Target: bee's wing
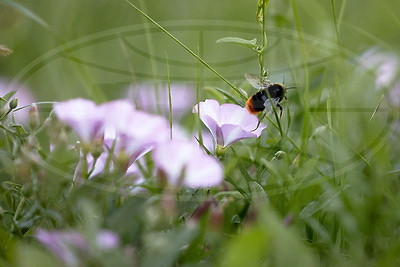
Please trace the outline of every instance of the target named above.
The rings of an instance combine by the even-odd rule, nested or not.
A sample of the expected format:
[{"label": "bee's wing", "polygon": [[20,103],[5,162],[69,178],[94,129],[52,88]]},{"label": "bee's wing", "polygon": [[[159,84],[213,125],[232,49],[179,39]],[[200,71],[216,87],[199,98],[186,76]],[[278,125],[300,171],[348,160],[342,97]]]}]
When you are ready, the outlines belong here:
[{"label": "bee's wing", "polygon": [[257,75],[246,73],[244,75],[246,79],[254,88],[259,89],[263,89],[267,88],[268,84],[267,83],[263,83],[261,79]]},{"label": "bee's wing", "polygon": [[264,107],[265,107],[267,111],[271,110],[271,102],[276,106],[278,103],[279,105],[279,98],[273,98],[269,99],[267,95],[268,94],[263,94],[262,98],[264,102]]}]

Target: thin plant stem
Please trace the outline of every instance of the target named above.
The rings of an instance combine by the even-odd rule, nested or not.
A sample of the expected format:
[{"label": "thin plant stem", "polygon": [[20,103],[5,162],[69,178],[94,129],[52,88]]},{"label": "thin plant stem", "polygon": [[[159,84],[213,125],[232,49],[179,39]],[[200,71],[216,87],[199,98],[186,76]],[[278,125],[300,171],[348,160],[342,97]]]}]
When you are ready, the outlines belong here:
[{"label": "thin plant stem", "polygon": [[166,64],[167,76],[168,97],[169,118],[170,134],[170,138],[172,141],[173,133],[173,125],[172,102],[171,89],[170,76],[170,72],[168,58],[167,52],[165,51]]},{"label": "thin plant stem", "polygon": [[188,47],[179,40],[167,30],[155,21],[149,16],[140,9],[138,7],[128,0],[125,1],[132,6],[135,9],[143,16],[158,28],[185,50],[194,57],[208,69],[223,81],[236,92],[245,100],[247,99],[245,95],[234,85],[225,78],[213,68],[198,55],[194,52]]}]

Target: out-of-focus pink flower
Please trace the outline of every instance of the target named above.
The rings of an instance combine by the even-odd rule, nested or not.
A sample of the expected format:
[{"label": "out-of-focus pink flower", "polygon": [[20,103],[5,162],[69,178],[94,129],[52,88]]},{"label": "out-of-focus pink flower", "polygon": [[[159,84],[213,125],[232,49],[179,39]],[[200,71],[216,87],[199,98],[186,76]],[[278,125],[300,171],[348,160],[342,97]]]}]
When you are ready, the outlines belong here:
[{"label": "out-of-focus pink flower", "polygon": [[54,110],[57,117],[63,122],[72,128],[85,143],[89,143],[96,139],[101,137],[104,133],[104,115],[99,107],[93,102],[89,100],[83,99],[78,98],[54,104]]},{"label": "out-of-focus pink flower", "polygon": [[[168,96],[168,89],[167,84],[159,85],[157,90],[157,87],[152,84],[136,84],[130,86],[127,91],[127,98],[131,100],[136,104],[138,109],[150,112],[157,112],[157,105],[161,108],[160,109],[163,114],[168,114],[169,109]],[[180,84],[174,83],[170,85],[171,90],[172,110],[173,114],[179,116],[189,110],[195,103],[195,90],[191,87],[186,84]],[[157,104],[157,99],[159,101]]]},{"label": "out-of-focus pink flower", "polygon": [[[80,262],[80,257],[89,252],[89,246],[90,242],[87,242],[83,235],[76,231],[56,230],[50,231],[39,229],[36,234],[36,239],[40,242],[63,262],[69,266],[77,266]],[[107,230],[103,230],[96,235],[94,244],[101,250],[111,250],[117,248],[120,242],[119,237],[114,233]]]},{"label": "out-of-focus pink flower", "polygon": [[400,106],[400,81],[398,82],[397,82],[389,92],[387,96],[387,99],[390,105],[393,107],[399,108]]},{"label": "out-of-focus pink flower", "polygon": [[128,104],[129,102],[121,100],[106,103],[101,106],[106,118],[106,139],[109,140],[116,138],[115,149],[115,153],[122,152],[126,154],[130,157],[130,164],[137,159],[137,158],[151,150],[157,143],[165,141],[169,138],[169,126],[167,121],[162,117],[146,113],[138,110],[134,110],[132,105]]},{"label": "out-of-focus pink flower", "polygon": [[40,229],[36,234],[36,238],[47,248],[54,254],[63,262],[68,265],[77,266],[79,261],[78,255],[76,255],[76,251],[87,251],[87,244],[85,240],[82,235],[77,232],[73,231],[48,231]]},{"label": "out-of-focus pink flower", "polygon": [[174,185],[182,185],[193,188],[204,187],[210,187],[215,186],[221,183],[223,179],[223,169],[216,159],[206,154],[195,142],[184,141],[178,140],[180,141],[171,140],[158,145],[153,152],[153,159],[157,168],[165,174],[169,182]]},{"label": "out-of-focus pink flower", "polygon": [[117,236],[114,232],[108,231],[102,231],[98,233],[96,237],[96,243],[99,248],[105,250],[109,250],[114,249],[118,247],[120,242],[118,235]]},{"label": "out-of-focus pink flower", "polygon": [[376,48],[372,48],[363,53],[359,59],[361,63],[366,69],[371,70],[375,70],[375,84],[377,88],[386,87],[391,85],[396,77],[399,70],[398,59],[396,55],[385,52],[381,52]]},{"label": "out-of-focus pink flower", "polygon": [[197,113],[200,106],[200,118],[205,125],[210,131],[213,137],[214,141],[218,146],[225,147],[244,138],[259,137],[266,127],[262,122],[256,130],[258,119],[256,116],[249,114],[246,109],[234,104],[224,104],[220,105],[216,100],[208,99],[204,102],[201,102],[193,108],[193,112]]},{"label": "out-of-focus pink flower", "polygon": [[[17,91],[13,98],[18,98],[18,106],[17,108],[25,106],[30,104],[36,101],[33,95],[28,89],[21,85],[9,83],[7,80],[0,78],[0,96],[2,97],[11,91]],[[28,123],[29,117],[29,108],[25,108],[14,112],[12,113],[17,123],[26,124]]]}]

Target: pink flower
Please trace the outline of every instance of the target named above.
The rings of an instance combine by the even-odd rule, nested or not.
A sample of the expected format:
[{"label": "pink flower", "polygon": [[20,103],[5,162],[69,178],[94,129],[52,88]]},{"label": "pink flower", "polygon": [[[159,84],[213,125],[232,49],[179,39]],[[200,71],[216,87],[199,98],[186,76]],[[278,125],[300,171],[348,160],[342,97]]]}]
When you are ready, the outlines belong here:
[{"label": "pink flower", "polygon": [[168,139],[169,137],[169,126],[167,121],[162,117],[135,110],[131,104],[126,100],[118,100],[103,104],[101,107],[106,120],[106,145],[110,148],[114,139],[116,140],[114,153],[122,152],[126,154],[130,157],[130,164],[143,154],[149,152],[155,145]]},{"label": "pink flower", "polygon": [[387,98],[388,102],[392,107],[399,108],[400,106],[400,82],[399,80],[388,93]]},{"label": "pink flower", "polygon": [[260,136],[262,132],[266,127],[262,122],[256,130],[258,119],[256,116],[249,114],[246,109],[234,104],[224,104],[220,105],[216,100],[208,99],[203,102],[201,102],[193,108],[193,112],[197,113],[200,106],[200,118],[205,125],[210,131],[213,137],[215,144],[222,147],[226,147],[231,144],[245,138],[258,137]]},{"label": "pink flower", "polygon": [[113,232],[105,230],[99,232],[96,237],[96,243],[98,247],[104,250],[109,250],[114,249],[118,247],[120,242],[118,235],[117,235]]},{"label": "pink flower", "polygon": [[[157,111],[157,106],[159,106],[163,114],[167,115],[169,110],[168,93],[168,88],[166,84],[159,85],[157,91],[155,85],[151,84],[134,84],[129,87],[127,91],[127,98],[133,101],[137,107],[139,109],[153,113]],[[179,84],[175,83],[171,85],[171,92],[172,112],[178,116],[182,114],[192,107],[195,103],[195,92],[193,88],[185,84]]]},{"label": "pink flower", "polygon": [[[81,257],[85,256],[90,251],[89,244],[93,244],[85,239],[83,235],[76,231],[70,230],[62,230],[58,231],[56,230],[50,231],[39,229],[36,234],[36,239],[44,245],[47,249],[58,257],[64,263],[69,266],[77,266],[81,263],[80,261]],[[120,245],[119,237],[113,232],[107,230],[103,230],[98,232],[93,243],[100,249],[104,251],[115,249]]]},{"label": "pink flower", "polygon": [[40,228],[36,234],[37,239],[63,262],[68,265],[77,266],[79,262],[79,259],[77,253],[78,251],[82,251],[82,252],[87,250],[87,244],[83,236],[77,232],[73,231],[47,231]]},{"label": "pink flower", "polygon": [[377,48],[373,48],[366,51],[359,59],[362,65],[369,70],[375,70],[375,84],[377,88],[389,86],[392,84],[399,69],[398,62],[396,55],[385,52],[379,52]]},{"label": "pink flower", "polygon": [[178,141],[172,140],[158,145],[153,152],[153,159],[157,168],[165,174],[169,182],[174,185],[182,185],[193,188],[204,187],[211,187],[220,184],[223,180],[223,169],[216,159],[206,154],[196,143],[187,141]]},{"label": "pink flower", "polygon": [[96,139],[101,137],[104,133],[104,116],[98,106],[93,102],[89,100],[83,99],[74,99],[54,104],[54,111],[57,117],[63,122],[72,128],[85,143],[89,143]]}]

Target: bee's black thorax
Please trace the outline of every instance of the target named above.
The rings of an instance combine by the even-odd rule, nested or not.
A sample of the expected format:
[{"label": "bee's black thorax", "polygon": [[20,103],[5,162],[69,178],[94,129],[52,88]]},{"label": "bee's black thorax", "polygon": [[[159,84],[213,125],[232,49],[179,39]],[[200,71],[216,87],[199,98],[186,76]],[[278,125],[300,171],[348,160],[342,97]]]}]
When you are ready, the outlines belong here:
[{"label": "bee's black thorax", "polygon": [[282,101],[283,100],[285,95],[285,91],[284,87],[281,84],[277,83],[273,83],[275,84],[270,84],[267,88],[269,94],[271,99],[277,100],[278,103]]},{"label": "bee's black thorax", "polygon": [[251,99],[253,109],[256,111],[263,111],[265,108],[266,103],[269,99],[267,93],[268,91],[269,96],[274,103],[277,104],[283,100],[285,96],[285,90],[283,86],[280,84],[277,83],[273,84],[269,84],[267,88],[260,91],[253,95]]}]

